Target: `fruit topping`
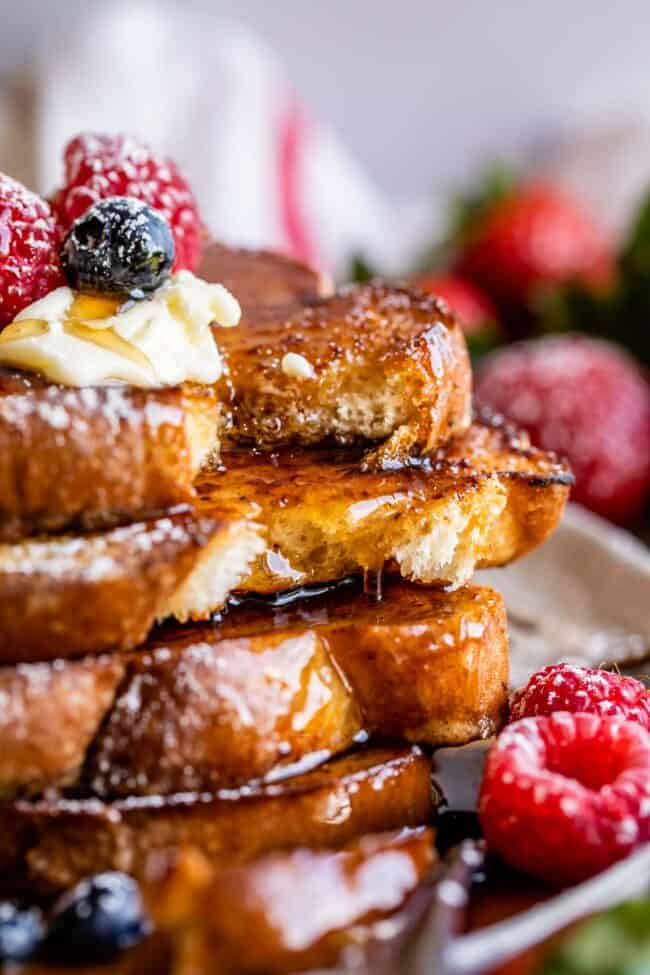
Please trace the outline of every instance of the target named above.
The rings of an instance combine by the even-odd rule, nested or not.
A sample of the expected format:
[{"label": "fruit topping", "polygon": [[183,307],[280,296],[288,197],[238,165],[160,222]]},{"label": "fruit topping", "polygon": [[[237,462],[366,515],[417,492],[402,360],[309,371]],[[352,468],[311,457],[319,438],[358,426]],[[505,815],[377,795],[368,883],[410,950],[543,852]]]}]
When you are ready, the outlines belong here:
[{"label": "fruit topping", "polygon": [[202,228],[197,202],[188,184],[173,161],[153,152],[142,142],[132,137],[91,134],[78,135],[66,146],[64,185],[56,196],[55,204],[61,224],[66,229],[92,205],[106,197],[123,196],[133,197],[156,209],[169,224],[174,238],[176,252],[174,270],[184,269],[195,270],[200,259],[202,244]]},{"label": "fruit topping", "polygon": [[575,335],[550,337],[516,344],[491,354],[478,372],[476,385],[478,399],[528,431],[535,445],[567,456],[576,479],[572,498],[604,516],[619,522],[629,521],[640,511],[650,492],[650,387],[634,361],[615,345]]},{"label": "fruit topping", "polygon": [[527,684],[513,694],[510,705],[510,722],[524,718],[551,714],[557,711],[586,712],[621,718],[641,724],[650,732],[650,693],[641,682],[633,678],[613,673],[563,663],[548,666],[531,677]]},{"label": "fruit topping", "polygon": [[144,909],[138,885],[130,876],[117,872],[106,872],[82,881],[60,898],[53,909],[45,945],[46,953],[54,960],[70,963],[80,962],[91,963],[110,959],[120,951],[136,944],[149,933],[150,923]]},{"label": "fruit topping", "polygon": [[22,907],[12,902],[2,902],[0,906],[0,963],[25,961],[34,955],[40,946],[43,937],[44,927],[41,912],[36,908],[28,908]]},{"label": "fruit topping", "polygon": [[118,294],[137,299],[151,293],[169,277],[174,260],[174,241],[169,227],[161,214],[148,205],[130,197],[110,197],[93,205],[71,225],[61,248],[61,264],[71,286],[76,290],[98,294]]},{"label": "fruit topping", "polygon": [[486,327],[497,328],[498,313],[495,306],[489,297],[470,281],[456,274],[449,273],[439,274],[432,273],[415,279],[414,283],[423,290],[445,301],[458,316],[464,331],[468,335],[474,334]]},{"label": "fruit topping", "polygon": [[438,274],[432,273],[415,279],[414,283],[423,290],[446,302],[459,319],[467,340],[470,351],[473,355],[482,355],[503,340],[503,331],[499,322],[497,308],[489,297],[472,282],[458,274],[448,272]]},{"label": "fruit topping", "polygon": [[613,258],[609,241],[592,219],[575,200],[553,185],[540,183],[513,187],[493,202],[467,230],[460,263],[462,272],[482,286],[496,300],[527,303],[536,289],[575,279],[597,283],[607,280],[612,273]]},{"label": "fruit topping", "polygon": [[479,817],[489,849],[498,853],[510,865],[554,884],[568,884],[584,880],[629,854],[637,846],[650,840],[650,734],[637,723],[593,714],[558,712],[546,717],[526,718],[505,728],[488,755],[479,798]]},{"label": "fruit topping", "polygon": [[59,262],[59,234],[54,217],[48,203],[19,183],[4,174],[0,174],[0,328],[12,321],[18,312],[62,283],[63,278]]}]

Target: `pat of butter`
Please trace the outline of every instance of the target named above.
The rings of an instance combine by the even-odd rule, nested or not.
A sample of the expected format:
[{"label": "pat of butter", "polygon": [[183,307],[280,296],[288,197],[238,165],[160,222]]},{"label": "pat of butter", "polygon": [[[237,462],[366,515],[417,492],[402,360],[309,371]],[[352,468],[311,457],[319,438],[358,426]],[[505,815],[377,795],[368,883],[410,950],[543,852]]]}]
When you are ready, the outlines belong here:
[{"label": "pat of butter", "polygon": [[11,324],[0,333],[0,364],[40,373],[49,380],[71,386],[101,385],[119,382],[146,388],[177,385],[186,381],[207,384],[215,383],[223,373],[223,363],[211,326],[231,327],[238,324],[241,314],[238,302],[222,285],[207,283],[187,271],[180,271],[156,291],[150,299],[122,304],[118,299],[80,295],[65,287],[57,289],[22,311]]},{"label": "pat of butter", "polygon": [[314,379],[316,374],[313,366],[306,357],[299,354],[290,352],[284,355],[281,362],[282,371],[288,376],[292,378],[303,379]]}]

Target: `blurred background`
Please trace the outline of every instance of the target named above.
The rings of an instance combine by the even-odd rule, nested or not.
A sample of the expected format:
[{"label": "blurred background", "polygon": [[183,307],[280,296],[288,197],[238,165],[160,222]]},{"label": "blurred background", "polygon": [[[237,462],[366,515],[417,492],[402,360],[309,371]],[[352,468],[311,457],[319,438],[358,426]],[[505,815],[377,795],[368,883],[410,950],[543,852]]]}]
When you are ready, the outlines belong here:
[{"label": "blurred background", "polygon": [[[650,81],[647,44],[650,33],[650,8],[644,0],[623,0],[615,6],[582,0],[505,0],[495,5],[476,0],[332,0],[308,3],[296,0],[184,0],[176,5],[189,20],[194,14],[227,16],[257,33],[275,49],[296,89],[315,114],[330,124],[383,191],[405,198],[471,177],[477,158],[505,153],[526,157],[534,147],[562,136],[574,123],[628,113],[645,115],[650,109]],[[64,40],[87,26],[93,13],[107,8],[106,0],[24,0],[19,4],[3,1],[3,26],[0,41],[0,56],[4,74],[25,65],[40,47],[46,50],[56,36]],[[103,37],[92,37],[98,62],[102,62]],[[138,97],[156,99],[152,79],[149,88]],[[139,5],[132,3],[125,6],[125,16]]]},{"label": "blurred background", "polygon": [[63,182],[63,145],[80,130],[135,134],[180,164],[197,196],[209,232],[230,243],[271,247],[320,266],[341,281],[379,276],[408,280],[448,301],[462,318],[477,367],[477,387],[482,400],[527,427],[536,442],[569,455],[577,475],[575,500],[646,537],[650,471],[650,80],[648,65],[650,5],[642,0],[622,0],[614,7],[585,0],[487,3],[476,0],[330,0],[306,4],[303,0],[116,0],[0,3],[0,168],[48,196]]}]

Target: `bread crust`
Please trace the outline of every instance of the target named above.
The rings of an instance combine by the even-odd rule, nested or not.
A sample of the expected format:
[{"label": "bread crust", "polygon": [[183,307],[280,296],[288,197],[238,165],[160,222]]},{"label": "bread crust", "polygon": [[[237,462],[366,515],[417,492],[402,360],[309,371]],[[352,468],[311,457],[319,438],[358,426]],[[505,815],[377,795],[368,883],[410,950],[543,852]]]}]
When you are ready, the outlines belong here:
[{"label": "bread crust", "polygon": [[363,572],[384,570],[421,583],[458,586],[468,581],[476,568],[504,565],[541,544],[558,525],[572,481],[568,467],[554,455],[532,448],[527,436],[489,417],[479,417],[469,431],[434,453],[426,462],[384,471],[365,469],[362,451],[299,449],[263,453],[242,450],[223,453],[223,471],[202,475],[197,486],[204,504],[214,497],[253,500],[261,507],[259,518],[266,529],[266,548],[241,586],[243,592],[275,593],[288,588],[326,582]]},{"label": "bread crust", "polygon": [[42,800],[34,803],[23,800],[0,804],[0,883],[3,893],[50,892],[68,888],[84,876],[110,869],[122,870],[142,880],[151,853],[189,845],[201,851],[211,863],[221,866],[247,862],[271,851],[300,847],[337,848],[366,833],[426,825],[431,821],[437,801],[431,786],[431,763],[418,748],[404,749],[372,749],[333,761],[315,771],[241,793],[187,794],[162,799],[158,797],[132,798],[107,804],[94,800]]},{"label": "bread crust", "polygon": [[[341,443],[369,442],[378,444],[364,461],[369,467],[399,464],[412,453],[427,453],[470,423],[471,372],[463,332],[448,311],[429,296],[399,288],[378,285],[358,286],[331,296],[317,273],[278,255],[215,247],[206,265],[209,280],[223,280],[244,297],[244,319],[237,329],[215,329],[215,337],[227,363],[229,373],[214,387],[187,384],[175,388],[143,390],[127,386],[68,388],[14,371],[0,370],[0,543],[53,532],[96,531],[150,517],[193,499],[192,480],[208,458],[217,463],[221,436],[266,448],[285,443],[314,444],[331,438]],[[302,354],[315,370],[315,379],[294,378],[282,369],[286,353]]]},{"label": "bread crust", "polygon": [[[44,537],[10,545],[0,545],[0,660],[5,663],[39,661],[130,649],[143,642],[157,619],[175,611],[180,614],[184,601],[177,598],[208,559],[214,576],[222,571],[226,593],[240,578],[251,559],[244,549],[234,558],[233,534],[257,536],[257,528],[249,517],[249,509],[238,505],[226,507],[214,503],[199,515],[189,508],[178,509],[167,516],[89,535]],[[214,609],[223,604],[223,593],[214,594]]]},{"label": "bread crust", "polygon": [[11,542],[21,538],[73,528],[90,532],[155,515],[193,498],[192,482],[209,452],[218,450],[219,404],[213,388],[188,386],[147,391],[126,386],[70,388],[48,383],[34,376],[2,370],[0,374],[0,542]]},{"label": "bread crust", "polygon": [[[471,369],[463,332],[447,308],[428,295],[403,288],[375,284],[348,287],[329,298],[292,310],[251,308],[237,329],[219,333],[220,346],[228,364],[231,425],[228,436],[235,441],[268,448],[289,444],[311,445],[330,439],[339,443],[372,442],[379,444],[366,460],[367,465],[381,468],[403,462],[410,454],[425,454],[467,428],[471,419]],[[283,365],[287,354],[303,356],[312,372],[312,378],[288,374]],[[221,398],[227,403],[229,390],[224,388]]]},{"label": "bread crust", "polygon": [[133,654],[0,669],[0,703],[5,697],[10,707],[0,711],[0,795],[35,794],[64,784],[106,798],[238,787],[269,775],[286,775],[296,763],[317,763],[350,747],[361,735],[437,746],[460,744],[495,733],[507,701],[508,655],[505,607],[499,593],[475,586],[449,594],[397,582],[388,585],[380,604],[358,591],[345,590],[283,610],[243,608],[229,612],[221,622],[162,634]]},{"label": "bread crust", "polygon": [[[146,883],[145,895],[158,930],[168,936],[174,947],[174,972],[196,971],[206,975],[220,975],[225,971],[248,975],[263,971],[272,975],[334,967],[350,944],[367,950],[373,940],[372,926],[404,909],[419,886],[431,876],[434,859],[431,829],[422,828],[362,837],[337,852],[304,850],[272,854],[246,865],[214,871],[193,851],[183,851],[156,866],[162,877]],[[403,925],[394,923],[395,936]]]},{"label": "bread crust", "polygon": [[364,470],[361,451],[294,450],[268,454],[242,450],[225,454],[224,469],[200,477],[197,515],[187,512],[94,535],[61,537],[0,546],[0,658],[7,663],[44,660],[132,648],[144,640],[154,620],[173,614],[180,619],[204,619],[222,606],[230,591],[269,593],[379,570],[421,583],[457,587],[467,582],[476,568],[506,564],[542,543],[555,528],[562,513],[571,483],[570,470],[553,455],[531,448],[526,436],[494,422],[479,421],[464,435],[437,451],[426,463],[387,471]]},{"label": "bread crust", "polygon": [[236,296],[245,315],[260,308],[285,307],[306,304],[328,296],[333,292],[333,285],[327,276],[304,264],[279,253],[268,250],[230,247],[219,242],[212,242],[205,248],[198,272],[198,276],[209,282],[221,283]]},{"label": "bread crust", "polygon": [[18,790],[24,793],[40,793],[45,789],[70,785],[76,782],[87,752],[104,717],[110,708],[124,673],[124,662],[117,655],[70,664],[61,661],[51,664],[34,664],[0,668],[0,799],[14,796]]}]

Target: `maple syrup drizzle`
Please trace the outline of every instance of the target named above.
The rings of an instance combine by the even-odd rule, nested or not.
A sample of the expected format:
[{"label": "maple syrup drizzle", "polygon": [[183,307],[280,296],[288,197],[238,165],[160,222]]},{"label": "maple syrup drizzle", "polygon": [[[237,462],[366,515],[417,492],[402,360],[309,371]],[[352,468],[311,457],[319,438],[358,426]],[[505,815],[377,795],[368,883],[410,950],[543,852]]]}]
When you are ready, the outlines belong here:
[{"label": "maple syrup drizzle", "polygon": [[292,606],[302,601],[327,595],[355,585],[359,582],[355,577],[349,576],[342,579],[324,583],[297,587],[270,594],[234,594],[229,597],[225,611],[241,607],[250,607],[274,609]]},{"label": "maple syrup drizzle", "polygon": [[363,590],[365,595],[377,602],[381,602],[383,598],[383,566],[379,569],[365,569],[363,576]]}]

